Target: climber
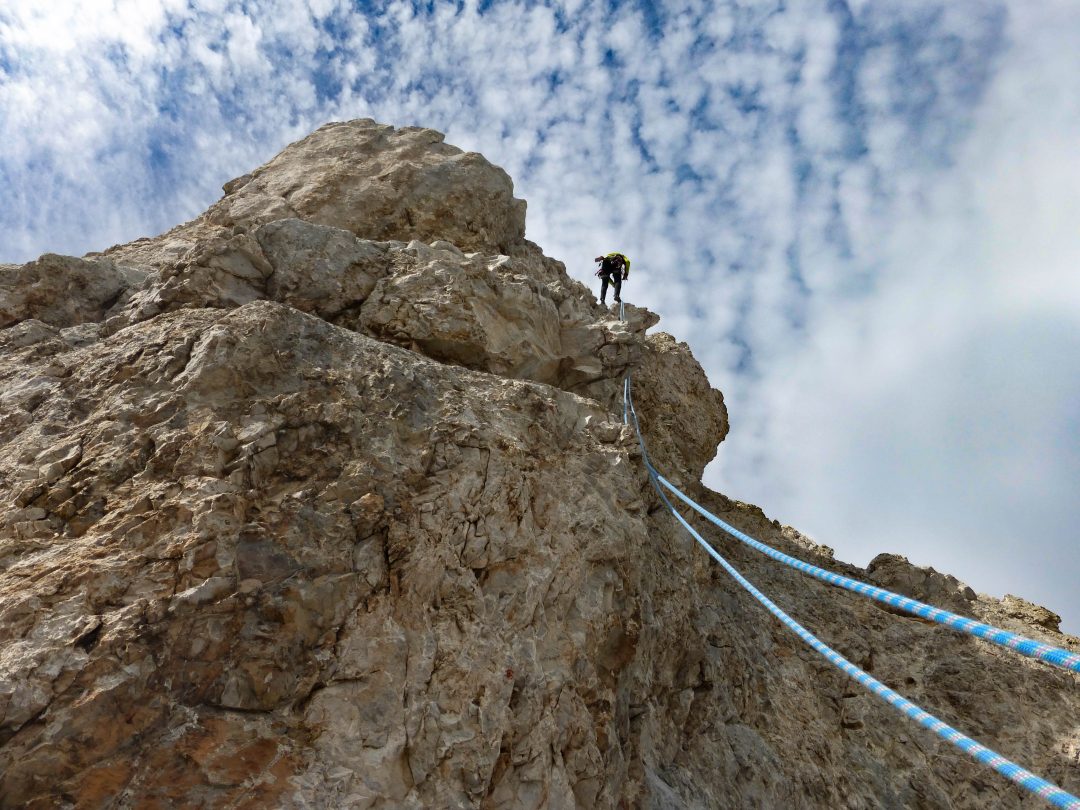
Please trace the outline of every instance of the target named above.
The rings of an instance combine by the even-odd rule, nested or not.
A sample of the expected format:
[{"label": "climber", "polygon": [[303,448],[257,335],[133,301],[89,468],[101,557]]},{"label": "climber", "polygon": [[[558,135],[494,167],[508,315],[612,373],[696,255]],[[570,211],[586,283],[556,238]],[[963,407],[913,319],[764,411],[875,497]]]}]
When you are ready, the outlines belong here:
[{"label": "climber", "polygon": [[618,252],[613,252],[603,256],[596,257],[594,261],[599,262],[600,266],[595,273],[602,280],[600,298],[601,305],[606,305],[606,295],[609,282],[614,287],[614,302],[621,302],[621,283],[629,277],[630,261],[626,255]]}]

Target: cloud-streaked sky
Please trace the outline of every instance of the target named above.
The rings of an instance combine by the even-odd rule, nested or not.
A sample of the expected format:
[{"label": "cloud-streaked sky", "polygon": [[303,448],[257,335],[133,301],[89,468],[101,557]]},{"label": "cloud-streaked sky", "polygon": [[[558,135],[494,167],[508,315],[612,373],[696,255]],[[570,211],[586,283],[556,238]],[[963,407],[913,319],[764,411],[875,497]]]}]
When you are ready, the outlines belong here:
[{"label": "cloud-streaked sky", "polygon": [[619,248],[634,260],[626,298],[661,313],[663,329],[688,342],[730,404],[733,431],[705,476],[711,487],[760,506],[859,564],[886,550],[954,574],[985,593],[1023,595],[1064,615],[1065,628],[1080,633],[1080,497],[1080,47],[1080,6],[1073,0],[776,0],[647,3],[525,2],[346,2],[342,0],[8,0],[0,9],[0,261],[22,262],[46,251],[79,254],[164,230],[195,215],[220,196],[220,186],[327,121],[369,116],[394,125],[429,125],[507,169],[529,205],[528,236],[589,284],[594,254]]}]

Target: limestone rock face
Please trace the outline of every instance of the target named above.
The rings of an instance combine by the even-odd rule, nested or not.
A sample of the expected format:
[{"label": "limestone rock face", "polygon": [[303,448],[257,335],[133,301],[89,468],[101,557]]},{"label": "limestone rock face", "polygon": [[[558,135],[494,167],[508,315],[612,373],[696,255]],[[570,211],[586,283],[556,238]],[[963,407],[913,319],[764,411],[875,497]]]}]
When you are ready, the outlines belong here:
[{"label": "limestone rock face", "polygon": [[[324,127],[251,174],[225,185],[226,196],[204,215],[166,234],[79,259],[51,256],[0,272],[0,807],[588,808],[1022,806],[1022,794],[896,716],[807,649],[731,583],[663,511],[644,470],[636,435],[622,421],[622,382],[628,371],[652,462],[727,520],[788,552],[1067,647],[1051,612],[1012,596],[998,603],[941,574],[883,554],[862,572],[755,508],[704,490],[696,481],[728,430],[726,409],[685,344],[651,329],[658,317],[632,304],[621,322],[524,237],[524,208],[503,171],[443,143],[439,133],[357,121]],[[813,582],[719,538],[718,545],[760,587],[857,663],[977,738],[1076,792],[1078,679]]]},{"label": "limestone rock face", "polygon": [[506,173],[476,153],[466,153],[443,142],[443,135],[433,130],[417,128],[396,129],[367,120],[328,124],[292,145],[259,170],[225,184],[226,197],[208,212],[208,221],[230,226],[255,224],[290,216],[345,229],[361,237],[379,240],[446,239],[466,250],[506,251],[525,240],[525,202],[514,198],[512,181]]},{"label": "limestone rock face", "polygon": [[448,240],[462,249],[501,254],[531,249],[525,241],[525,201],[514,198],[511,177],[477,153],[468,153],[444,143],[441,132],[414,127],[398,129],[365,119],[327,124],[300,141],[290,145],[267,164],[224,185],[225,197],[197,218],[161,236],[110,249],[109,255],[144,265],[178,258],[202,237],[227,235],[280,219],[295,218],[347,230],[361,238],[376,240],[423,241]]}]

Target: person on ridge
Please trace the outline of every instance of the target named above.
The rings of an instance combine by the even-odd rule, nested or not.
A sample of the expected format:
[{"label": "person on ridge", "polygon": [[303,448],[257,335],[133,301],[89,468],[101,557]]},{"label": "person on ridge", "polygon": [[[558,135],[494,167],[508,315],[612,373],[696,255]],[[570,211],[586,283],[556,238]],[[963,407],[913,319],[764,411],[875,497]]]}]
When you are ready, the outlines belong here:
[{"label": "person on ridge", "polygon": [[596,257],[594,261],[599,262],[600,266],[595,273],[602,281],[601,287],[600,300],[601,305],[606,305],[606,293],[610,283],[614,289],[614,302],[621,302],[621,283],[629,277],[630,261],[626,255],[618,252],[613,252],[603,256]]}]

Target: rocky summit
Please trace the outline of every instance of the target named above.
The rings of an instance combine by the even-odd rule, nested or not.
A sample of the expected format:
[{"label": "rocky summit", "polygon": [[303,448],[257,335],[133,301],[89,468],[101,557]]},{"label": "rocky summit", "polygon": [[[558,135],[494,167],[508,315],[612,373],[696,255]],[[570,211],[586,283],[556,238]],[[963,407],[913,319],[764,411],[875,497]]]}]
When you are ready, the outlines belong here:
[{"label": "rocky summit", "polygon": [[[1051,612],[1018,598],[985,598],[953,578],[884,554],[860,570],[755,508],[704,489],[699,477],[729,429],[724,402],[684,343],[650,330],[659,317],[630,303],[622,321],[525,237],[525,208],[505,171],[445,143],[438,132],[359,121],[328,124],[224,188],[225,196],[199,217],[164,234],[77,258],[48,254],[24,266],[0,265],[0,806],[7,808],[1041,808],[1041,802],[906,719],[827,663],[758,605],[686,535],[652,490],[635,432],[622,423],[622,386],[629,372],[650,458],[665,475],[731,524],[786,553],[1058,646],[1078,650]],[[807,578],[700,524],[719,550],[783,608],[868,672],[987,745],[1073,792],[1080,792],[1079,677]]]}]

